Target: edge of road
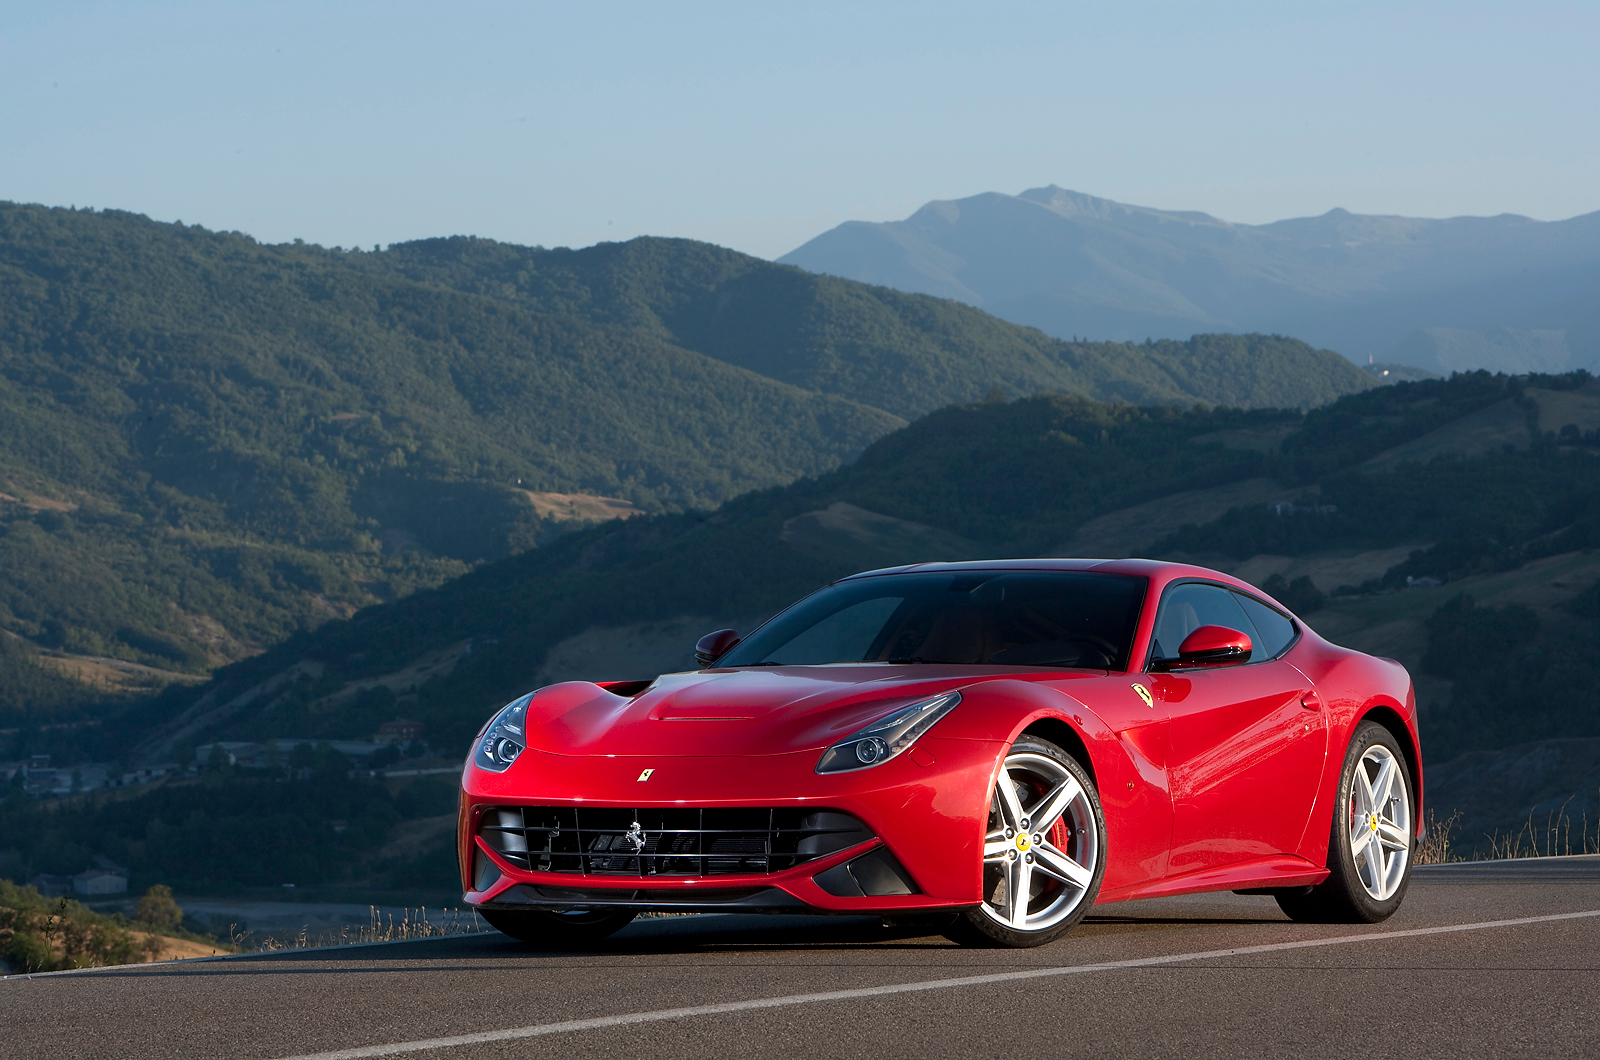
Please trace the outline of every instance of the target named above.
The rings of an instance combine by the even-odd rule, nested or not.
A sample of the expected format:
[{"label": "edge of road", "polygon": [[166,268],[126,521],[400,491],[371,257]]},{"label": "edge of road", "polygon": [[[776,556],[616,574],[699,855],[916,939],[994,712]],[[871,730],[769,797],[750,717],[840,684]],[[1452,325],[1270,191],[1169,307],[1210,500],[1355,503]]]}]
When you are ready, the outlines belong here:
[{"label": "edge of road", "polygon": [[322,952],[351,950],[463,939],[483,935],[496,935],[495,931],[484,931],[410,939],[385,940],[312,947],[287,947],[283,949],[218,954],[201,957],[181,958],[135,964],[113,965],[58,970],[45,972],[8,974],[0,977],[0,981],[16,980],[110,972],[131,968],[145,968],[214,962]]}]

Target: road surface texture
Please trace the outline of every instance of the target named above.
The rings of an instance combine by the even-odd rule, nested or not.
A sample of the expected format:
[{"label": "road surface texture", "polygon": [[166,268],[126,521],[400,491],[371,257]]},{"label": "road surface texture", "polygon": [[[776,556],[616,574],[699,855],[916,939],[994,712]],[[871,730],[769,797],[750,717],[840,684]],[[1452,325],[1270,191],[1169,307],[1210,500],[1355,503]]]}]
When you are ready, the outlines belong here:
[{"label": "road surface texture", "polygon": [[531,951],[497,935],[175,963],[11,979],[0,984],[0,1057],[115,1058],[465,1057],[1150,1057],[1202,1057],[1600,1057],[1600,856],[1431,867],[1418,870],[1401,913],[1383,925],[1298,925],[1285,920],[1269,897],[1207,895],[1097,907],[1082,926],[1053,945],[1026,951],[960,949],[918,927],[886,927],[865,918],[713,916],[645,920],[589,952],[558,954]]}]

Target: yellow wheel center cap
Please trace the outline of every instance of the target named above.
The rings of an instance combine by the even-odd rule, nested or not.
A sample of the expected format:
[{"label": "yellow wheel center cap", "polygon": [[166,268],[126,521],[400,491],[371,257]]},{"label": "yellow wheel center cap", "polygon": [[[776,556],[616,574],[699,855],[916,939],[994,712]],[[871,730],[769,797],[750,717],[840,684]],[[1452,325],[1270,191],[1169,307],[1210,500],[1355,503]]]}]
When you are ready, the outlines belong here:
[{"label": "yellow wheel center cap", "polygon": [[1016,845],[1019,850],[1024,851],[1028,850],[1031,845],[1031,840],[1027,833],[1023,832],[1018,834],[1016,841]]},{"label": "yellow wheel center cap", "polygon": [[1378,832],[1378,819],[1375,814],[1369,814],[1369,826],[1372,832]]}]

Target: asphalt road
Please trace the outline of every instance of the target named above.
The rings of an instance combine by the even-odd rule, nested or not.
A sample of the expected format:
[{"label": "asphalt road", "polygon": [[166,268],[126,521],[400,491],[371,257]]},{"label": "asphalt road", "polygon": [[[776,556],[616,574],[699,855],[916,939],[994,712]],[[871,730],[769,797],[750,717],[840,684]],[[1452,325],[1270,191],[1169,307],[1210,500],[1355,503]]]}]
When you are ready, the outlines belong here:
[{"label": "asphalt road", "polygon": [[891,929],[861,918],[703,917],[638,921],[599,949],[579,954],[541,954],[496,936],[141,966],[0,982],[0,1057],[288,1058],[341,1050],[352,1056],[487,1057],[1177,1057],[1600,1057],[1600,856],[1436,867],[1419,869],[1401,913],[1381,926],[1307,926],[1286,921],[1270,898],[1214,895],[1102,906],[1062,941],[1031,951],[964,950],[914,928]]}]

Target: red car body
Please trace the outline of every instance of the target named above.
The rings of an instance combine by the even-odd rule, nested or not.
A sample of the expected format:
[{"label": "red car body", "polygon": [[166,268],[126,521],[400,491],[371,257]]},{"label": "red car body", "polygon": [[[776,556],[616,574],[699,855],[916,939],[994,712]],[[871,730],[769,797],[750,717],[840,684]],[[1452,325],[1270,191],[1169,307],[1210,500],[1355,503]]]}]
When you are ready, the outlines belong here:
[{"label": "red car body", "polygon": [[[545,687],[527,703],[528,747],[505,772],[485,772],[469,759],[462,778],[458,839],[465,902],[495,907],[521,884],[589,903],[610,896],[639,908],[714,908],[729,894],[734,907],[890,914],[971,907],[980,902],[981,854],[997,771],[1010,745],[1025,733],[1036,734],[1085,759],[1103,806],[1108,847],[1099,903],[1203,891],[1300,887],[1326,879],[1337,782],[1352,731],[1364,719],[1378,721],[1395,735],[1416,782],[1416,821],[1421,819],[1421,763],[1413,685],[1401,664],[1336,646],[1298,622],[1299,637],[1280,657],[1266,662],[1158,673],[1148,668],[1157,605],[1169,584],[1198,579],[1274,602],[1251,586],[1210,569],[1144,560],[1020,560],[919,566],[888,571],[1003,570],[1100,571],[1149,579],[1126,672],[988,666],[874,664],[706,670],[661,676],[641,691],[638,684],[571,682]],[[828,807],[860,818],[874,837],[785,870],[738,875],[650,877],[535,871],[503,856],[481,834],[485,808],[506,806],[643,807]],[[820,751],[897,705],[959,688],[962,702],[900,756],[876,768],[826,775],[816,772]],[[815,877],[882,844],[915,880],[915,893],[853,897],[824,891]]]}]

